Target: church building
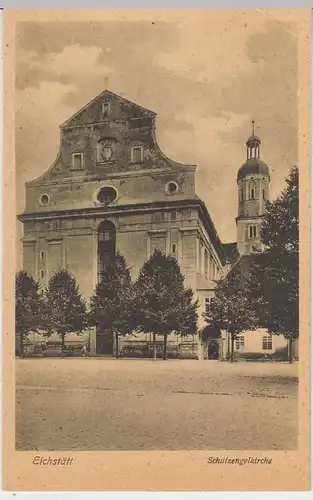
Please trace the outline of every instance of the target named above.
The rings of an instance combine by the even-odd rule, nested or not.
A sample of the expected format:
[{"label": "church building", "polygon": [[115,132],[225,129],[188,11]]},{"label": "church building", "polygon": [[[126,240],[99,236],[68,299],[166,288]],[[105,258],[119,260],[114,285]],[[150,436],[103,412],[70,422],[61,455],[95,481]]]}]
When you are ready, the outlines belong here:
[{"label": "church building", "polygon": [[[247,142],[247,159],[238,172],[238,215],[236,219],[238,243],[222,244],[206,206],[197,196],[195,190],[196,166],[176,162],[166,156],[159,148],[156,135],[156,113],[138,105],[109,91],[105,90],[60,126],[60,144],[58,154],[52,166],[40,177],[26,184],[26,205],[24,213],[18,217],[23,224],[23,268],[44,287],[58,267],[66,267],[75,277],[85,300],[91,296],[106,264],[118,250],[123,255],[132,273],[132,279],[136,279],[140,268],[156,249],[175,256],[185,277],[185,285],[191,287],[199,301],[199,330],[205,326],[202,314],[208,309],[216,284],[239,258],[261,250],[260,229],[265,203],[269,196],[270,169],[260,159],[260,139],[253,134]],[[88,332],[91,353],[113,354],[114,348],[113,341],[93,329]],[[169,339],[169,344],[181,342],[181,350],[187,349],[199,359],[209,356],[207,348],[202,348],[201,335],[188,338],[185,342],[176,338]],[[218,357],[223,355],[227,341],[222,337]],[[139,335],[135,342],[148,340]],[[68,335],[69,341],[73,340],[73,335]]]},{"label": "church building", "polygon": [[[23,247],[23,265],[25,270],[45,286],[54,271],[59,267],[66,267],[74,274],[83,296],[87,299],[91,296],[104,266],[117,250],[124,255],[134,280],[142,265],[156,249],[176,257],[184,274],[186,285],[192,288],[203,309],[207,300],[212,296],[215,283],[222,275],[225,258],[223,247],[205,204],[195,194],[195,165],[184,165],[167,158],[157,145],[155,122],[156,114],[106,90],[60,126],[60,148],[55,162],[41,177],[26,184],[26,209],[19,219],[24,224]],[[91,347],[98,353],[112,353],[112,345],[108,346],[101,332],[92,332]]]}]

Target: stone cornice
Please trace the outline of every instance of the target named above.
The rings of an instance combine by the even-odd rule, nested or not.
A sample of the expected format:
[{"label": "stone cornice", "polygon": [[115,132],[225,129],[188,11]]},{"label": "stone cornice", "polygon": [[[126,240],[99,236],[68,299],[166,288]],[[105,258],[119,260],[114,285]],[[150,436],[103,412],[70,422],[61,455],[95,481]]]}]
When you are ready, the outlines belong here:
[{"label": "stone cornice", "polygon": [[[31,220],[40,220],[78,218],[84,217],[89,218],[93,218],[118,216],[124,214],[144,213],[158,211],[193,208],[197,210],[200,216],[205,229],[208,233],[211,242],[221,261],[223,266],[225,262],[225,256],[223,251],[222,244],[219,238],[212,220],[204,203],[197,197],[192,199],[180,200],[168,202],[166,201],[130,205],[105,207],[95,207],[79,209],[27,213],[27,212],[21,214],[17,217],[19,221],[24,222]],[[195,231],[194,226],[191,230]],[[185,230],[189,228],[181,228]]]},{"label": "stone cornice", "polygon": [[239,216],[235,218],[236,222],[241,220],[244,221],[249,222],[250,220],[253,221],[262,219],[266,216],[264,215],[259,215],[255,216]]},{"label": "stone cornice", "polygon": [[[94,182],[105,182],[109,183],[109,181],[114,179],[133,178],[145,176],[156,176],[165,174],[169,174],[173,172],[173,168],[168,167],[166,168],[152,168],[147,169],[133,170],[122,172],[110,173],[99,176],[100,175],[85,175],[81,176],[69,177],[64,178],[53,181],[41,182],[31,181],[26,183],[26,186],[33,187],[40,187],[58,185],[58,186],[67,185],[87,183]],[[193,171],[197,168],[193,165],[185,165],[185,171]]]},{"label": "stone cornice", "polygon": [[167,228],[163,228],[161,229],[150,229],[146,232],[151,235],[156,234],[164,234],[168,232],[168,229]]},{"label": "stone cornice", "polygon": [[197,207],[197,200],[178,200],[169,202],[165,201],[137,204],[122,205],[118,206],[98,207],[85,208],[68,210],[60,210],[40,212],[25,212],[17,216],[19,221],[33,220],[63,218],[75,218],[84,216],[89,217],[109,216],[113,215],[118,216],[119,214],[130,213],[138,213],[156,211],[163,211],[172,209]]}]

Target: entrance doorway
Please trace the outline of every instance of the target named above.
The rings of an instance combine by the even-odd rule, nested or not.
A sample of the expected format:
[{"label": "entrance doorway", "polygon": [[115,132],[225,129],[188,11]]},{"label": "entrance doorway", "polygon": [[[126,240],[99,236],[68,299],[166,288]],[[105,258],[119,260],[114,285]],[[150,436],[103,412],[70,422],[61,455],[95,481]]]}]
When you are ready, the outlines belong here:
[{"label": "entrance doorway", "polygon": [[210,340],[208,344],[208,360],[218,360],[219,358],[219,342],[216,340]]},{"label": "entrance doorway", "polygon": [[200,330],[200,337],[204,346],[206,351],[205,356],[209,360],[220,360],[221,348],[220,344],[221,340],[221,332],[218,326],[213,324],[208,324]]},{"label": "entrance doorway", "polygon": [[97,354],[113,355],[113,335],[108,332],[104,332],[99,329],[97,329],[96,342],[96,350]]}]

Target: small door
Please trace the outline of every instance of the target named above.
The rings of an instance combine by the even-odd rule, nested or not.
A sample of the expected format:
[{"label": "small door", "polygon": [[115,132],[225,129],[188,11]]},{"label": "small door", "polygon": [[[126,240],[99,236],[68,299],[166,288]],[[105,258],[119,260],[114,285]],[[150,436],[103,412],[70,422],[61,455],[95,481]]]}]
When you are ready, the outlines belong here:
[{"label": "small door", "polygon": [[218,360],[219,358],[219,342],[212,340],[214,341],[210,341],[208,345],[208,360]]},{"label": "small door", "polygon": [[97,329],[96,342],[96,350],[97,354],[100,354],[113,355],[113,335],[107,332],[102,332],[98,330]]}]

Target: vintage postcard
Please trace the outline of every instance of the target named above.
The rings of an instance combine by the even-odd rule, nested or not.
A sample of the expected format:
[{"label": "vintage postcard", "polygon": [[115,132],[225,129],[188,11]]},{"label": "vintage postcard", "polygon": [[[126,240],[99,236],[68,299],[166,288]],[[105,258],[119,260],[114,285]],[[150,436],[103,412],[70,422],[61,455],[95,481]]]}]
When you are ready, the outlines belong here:
[{"label": "vintage postcard", "polygon": [[310,9],[195,10],[78,10],[9,10],[5,12],[5,93],[3,193],[4,232],[3,375],[3,486],[8,491],[171,491],[306,490],[310,488],[310,35]]}]

